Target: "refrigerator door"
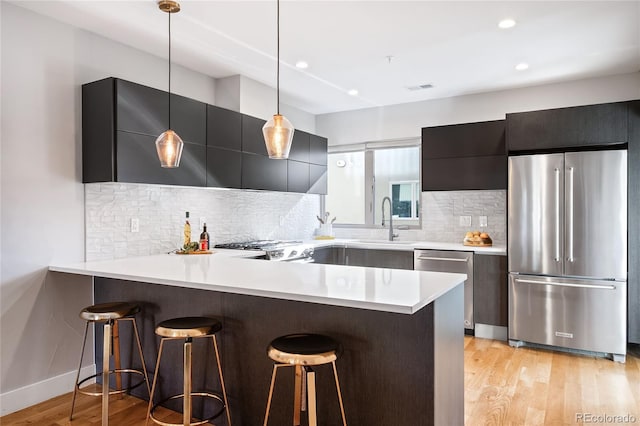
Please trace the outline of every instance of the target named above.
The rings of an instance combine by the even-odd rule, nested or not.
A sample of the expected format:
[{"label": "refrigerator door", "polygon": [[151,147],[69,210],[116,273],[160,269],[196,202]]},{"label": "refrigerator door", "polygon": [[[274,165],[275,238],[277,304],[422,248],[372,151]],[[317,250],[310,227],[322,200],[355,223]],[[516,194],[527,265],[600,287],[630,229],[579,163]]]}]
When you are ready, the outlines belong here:
[{"label": "refrigerator door", "polygon": [[521,341],[591,351],[622,355],[626,354],[626,330],[627,282],[570,279],[558,277],[545,277],[510,274],[509,281],[509,340],[514,341]]},{"label": "refrigerator door", "polygon": [[624,150],[565,153],[565,201],[564,276],[570,276],[623,280],[627,280],[627,152]]},{"label": "refrigerator door", "polygon": [[516,156],[509,157],[508,164],[508,229],[509,271],[514,272],[545,275],[563,275],[563,260],[564,184],[564,154],[551,154]]}]

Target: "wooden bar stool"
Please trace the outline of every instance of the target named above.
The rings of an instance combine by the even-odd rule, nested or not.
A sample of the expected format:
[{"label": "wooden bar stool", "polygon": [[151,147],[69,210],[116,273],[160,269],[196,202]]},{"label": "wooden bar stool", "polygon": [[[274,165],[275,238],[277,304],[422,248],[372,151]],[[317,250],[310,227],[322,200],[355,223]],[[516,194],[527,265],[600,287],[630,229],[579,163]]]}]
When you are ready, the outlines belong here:
[{"label": "wooden bar stool", "polygon": [[317,416],[315,382],[315,373],[310,367],[332,363],[336,387],[341,413],[343,426],[347,425],[335,361],[339,347],[338,342],[327,336],[316,334],[293,334],[276,338],[270,344],[267,350],[268,356],[275,361],[272,376],[264,422],[264,426],[268,425],[268,419],[275,382],[277,370],[282,367],[294,366],[295,370],[295,380],[293,426],[300,426],[301,412],[307,410],[309,426],[317,426]]},{"label": "wooden bar stool", "polygon": [[[221,366],[216,335],[222,328],[221,323],[216,319],[204,317],[182,317],[164,321],[158,324],[155,331],[157,335],[162,337],[160,344],[147,415],[147,420],[151,419],[154,423],[164,426],[190,426],[203,425],[220,416],[226,410],[227,425],[231,426],[231,421],[228,403]],[[183,393],[171,396],[154,405],[153,401],[164,343],[169,340],[183,340]],[[192,344],[193,338],[212,337],[221,388],[223,397],[211,392],[192,392]],[[183,422],[178,424],[164,422],[155,418],[154,413],[155,409],[166,401],[183,398]],[[222,404],[221,409],[208,418],[192,423],[192,396],[215,399]]]},{"label": "wooden bar stool", "polygon": [[[149,382],[141,346],[140,339],[134,315],[140,311],[138,304],[123,302],[113,302],[93,305],[85,308],[80,312],[80,317],[86,321],[81,355],[73,393],[71,411],[69,419],[72,420],[76,397],[78,392],[89,396],[102,396],[102,425],[108,425],[108,404],[110,395],[122,394],[146,382],[147,390],[150,394]],[[101,372],[79,381],[87,337],[89,323],[103,323],[103,363]],[[131,321],[142,365],[142,370],[132,369],[122,369],[120,364],[119,321]],[[101,392],[92,392],[79,388],[82,384],[99,376],[103,377]],[[122,373],[142,376],[141,381],[122,388]],[[116,374],[116,390],[110,390],[110,382],[109,378],[111,373]],[[113,351],[114,368],[110,370],[110,359]]]}]

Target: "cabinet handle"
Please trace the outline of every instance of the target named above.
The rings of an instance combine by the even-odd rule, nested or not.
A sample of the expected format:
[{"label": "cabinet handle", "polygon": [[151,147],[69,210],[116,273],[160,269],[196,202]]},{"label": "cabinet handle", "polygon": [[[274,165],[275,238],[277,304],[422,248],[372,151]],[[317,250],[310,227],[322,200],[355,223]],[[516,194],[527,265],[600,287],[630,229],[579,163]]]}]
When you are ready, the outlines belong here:
[{"label": "cabinet handle", "polygon": [[617,286],[613,285],[591,285],[572,283],[566,283],[550,282],[540,281],[521,279],[515,279],[515,281],[520,283],[535,284],[548,285],[555,286],[568,287],[581,288],[596,289],[600,289],[615,290]]},{"label": "cabinet handle", "polygon": [[569,210],[568,217],[569,222],[568,226],[569,230],[569,255],[567,260],[570,262],[574,262],[574,168],[570,166],[569,171],[569,188],[568,192],[569,200],[568,206]]},{"label": "cabinet handle", "polygon": [[556,255],[554,259],[557,263],[561,261],[560,252],[560,170],[557,168],[554,169],[555,175],[555,201],[556,205],[555,236],[555,249]]},{"label": "cabinet handle", "polygon": [[420,256],[416,259],[421,260],[429,260],[444,261],[463,262],[468,262],[468,259],[453,258],[439,257],[426,257]]}]

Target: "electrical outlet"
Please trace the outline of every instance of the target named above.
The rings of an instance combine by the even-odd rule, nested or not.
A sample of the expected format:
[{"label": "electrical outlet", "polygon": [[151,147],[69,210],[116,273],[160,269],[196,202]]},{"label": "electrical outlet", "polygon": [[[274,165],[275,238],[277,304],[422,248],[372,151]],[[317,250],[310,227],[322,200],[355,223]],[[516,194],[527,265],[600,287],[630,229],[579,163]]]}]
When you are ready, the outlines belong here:
[{"label": "electrical outlet", "polygon": [[130,232],[134,233],[138,233],[139,231],[139,219],[137,218],[131,218],[130,225]]},{"label": "electrical outlet", "polygon": [[203,229],[205,224],[206,224],[206,217],[200,217],[199,220],[199,229]]},{"label": "electrical outlet", "polygon": [[479,216],[479,226],[482,227],[487,227],[488,225],[488,221],[487,216]]},{"label": "electrical outlet", "polygon": [[464,227],[470,227],[471,225],[471,216],[459,216],[459,226]]}]

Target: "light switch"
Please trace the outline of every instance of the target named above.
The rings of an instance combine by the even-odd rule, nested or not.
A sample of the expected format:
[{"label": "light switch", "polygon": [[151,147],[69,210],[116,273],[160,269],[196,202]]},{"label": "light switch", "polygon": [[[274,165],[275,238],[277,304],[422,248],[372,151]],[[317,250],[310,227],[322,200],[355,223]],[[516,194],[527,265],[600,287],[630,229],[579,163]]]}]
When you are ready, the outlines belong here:
[{"label": "light switch", "polygon": [[470,227],[471,225],[471,216],[459,216],[459,226],[464,227]]},{"label": "light switch", "polygon": [[130,225],[130,232],[135,233],[139,232],[139,219],[137,218],[131,218]]}]

